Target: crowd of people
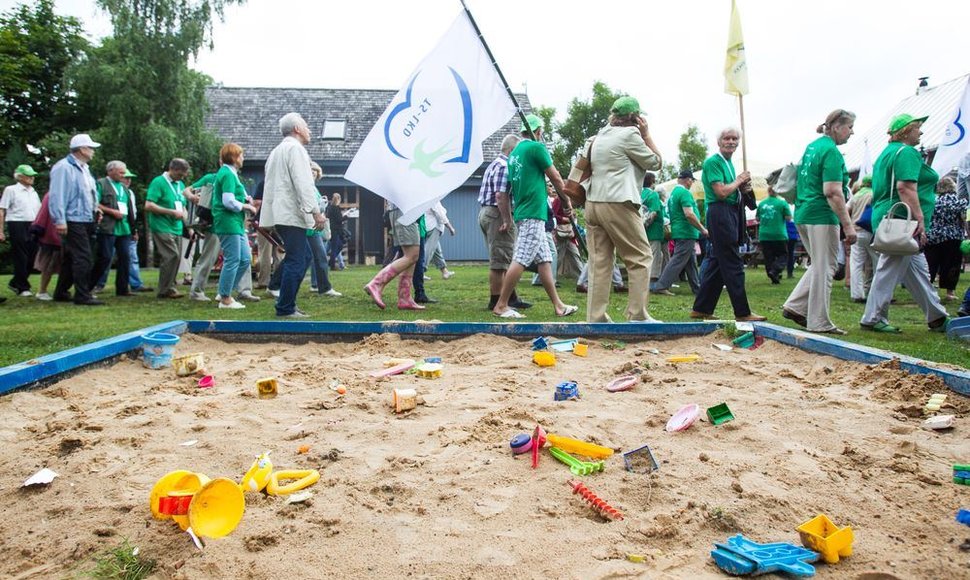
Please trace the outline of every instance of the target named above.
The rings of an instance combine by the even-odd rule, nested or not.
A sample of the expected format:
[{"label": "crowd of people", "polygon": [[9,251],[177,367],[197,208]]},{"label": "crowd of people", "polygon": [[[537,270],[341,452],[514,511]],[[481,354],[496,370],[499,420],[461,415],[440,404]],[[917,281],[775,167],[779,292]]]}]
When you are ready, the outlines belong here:
[{"label": "crowd of people", "polygon": [[[857,181],[850,193],[850,176],[839,148],[852,137],[856,115],[840,108],[827,116],[800,161],[794,208],[771,188],[760,204],[755,201],[749,172],[736,170],[733,158],[743,134],[732,126],[717,134],[717,151],[701,167],[702,200],[694,198],[695,169],[682,168],[669,192],[654,187],[662,159],[637,100],[625,95],[612,104],[608,124],[588,139],[580,153],[589,171],[582,177],[584,230],[558,172],[543,141],[540,117],[527,115],[518,135],[507,135],[481,180],[478,221],[488,250],[488,310],[505,319],[523,318],[530,305],[515,292],[523,272],[534,271],[533,284],[542,286],[559,318],[574,315],[579,307],[564,302],[557,291],[563,278],[576,278],[576,291],[586,294],[586,319],[590,322],[612,322],[608,309],[612,292],[626,292],[625,321],[656,322],[648,312],[650,294],[671,295],[684,281],[694,295],[690,319],[710,320],[725,289],[737,321],[767,320],[750,309],[745,286],[746,208],[756,213],[760,251],[768,278],[775,286],[793,277],[795,246],[800,240],[810,264],[781,307],[781,315],[812,332],[844,335],[830,318],[832,285],[847,269],[851,301],[865,304],[859,328],[875,332],[899,332],[888,320],[896,285],[903,285],[923,311],[929,330],[943,330],[949,317],[943,303],[954,301],[966,247],[970,154],[952,177],[939,177],[917,151],[924,117],[897,115],[888,127],[889,143],[875,163],[873,174]],[[243,302],[261,300],[252,290],[267,288],[280,318],[307,318],[297,305],[297,293],[309,269],[312,290],[332,298],[343,295],[331,285],[331,270],[344,268],[343,249],[350,235],[339,192],[326,199],[316,187],[323,170],[309,158],[310,128],[300,114],[289,113],[278,121],[282,139],[266,160],[265,175],[250,196],[240,176],[246,154],[240,145],[227,142],[219,152],[220,168],[188,184],[189,163],[176,157],[148,185],[143,211],[159,268],[158,289],[147,288],[140,278],[138,255],[138,207],[126,163],[114,159],[105,165],[104,177],[95,180],[90,167],[99,145],[84,133],[70,139],[70,153],[51,168],[49,192],[41,198],[32,186],[37,172],[29,165],[18,166],[0,201],[0,241],[9,239],[14,273],[8,287],[20,297],[34,296],[29,278],[34,268],[41,273],[36,299],[98,306],[113,263],[117,263],[114,291],[119,298],[149,291],[166,300],[186,297],[177,287],[190,282],[189,300],[208,301],[206,283],[221,254],[223,260],[215,298],[218,308],[245,309]],[[384,218],[392,243],[382,269],[363,287],[367,297],[384,310],[383,288],[397,278],[397,308],[422,311],[431,302],[423,286],[430,266],[451,277],[440,243],[444,232],[457,233],[440,201],[408,225],[401,222],[402,211],[388,203]],[[877,253],[873,243],[881,221],[907,215],[916,221],[916,254]],[[253,278],[251,231],[256,230],[257,276]],[[957,315],[970,315],[969,287]],[[59,277],[52,293],[48,286],[55,272]],[[941,300],[934,283],[946,293]]]}]

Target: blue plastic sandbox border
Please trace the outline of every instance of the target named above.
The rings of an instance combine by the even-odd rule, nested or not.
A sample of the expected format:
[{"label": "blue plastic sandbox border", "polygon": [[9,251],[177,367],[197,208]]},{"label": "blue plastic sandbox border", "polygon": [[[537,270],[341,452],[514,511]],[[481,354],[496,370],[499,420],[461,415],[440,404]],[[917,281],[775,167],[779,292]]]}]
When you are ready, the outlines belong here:
[{"label": "blue plastic sandbox border", "polygon": [[[397,321],[375,322],[251,321],[176,320],[116,336],[0,369],[0,395],[19,389],[40,386],[53,378],[136,350],[141,346],[141,335],[157,332],[236,335],[251,338],[261,335],[294,336],[360,336],[383,333],[432,337],[457,337],[478,334],[490,334],[531,339],[538,336],[617,338],[671,337],[708,334],[723,326],[723,321],[645,324],[623,323],[514,323],[409,322]],[[901,368],[911,373],[939,375],[953,391],[970,396],[970,372],[936,367],[922,360],[768,323],[755,323],[756,332],[764,337],[808,351],[849,361],[873,364],[899,358]]]}]

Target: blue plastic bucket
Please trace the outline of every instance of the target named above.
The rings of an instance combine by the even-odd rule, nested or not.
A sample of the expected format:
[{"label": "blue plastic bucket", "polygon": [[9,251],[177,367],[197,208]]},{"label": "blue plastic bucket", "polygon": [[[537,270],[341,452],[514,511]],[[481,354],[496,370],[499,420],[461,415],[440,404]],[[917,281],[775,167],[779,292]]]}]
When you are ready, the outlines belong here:
[{"label": "blue plastic bucket", "polygon": [[143,363],[146,368],[157,369],[170,366],[173,353],[176,345],[180,339],[178,335],[167,333],[158,332],[142,335]]}]

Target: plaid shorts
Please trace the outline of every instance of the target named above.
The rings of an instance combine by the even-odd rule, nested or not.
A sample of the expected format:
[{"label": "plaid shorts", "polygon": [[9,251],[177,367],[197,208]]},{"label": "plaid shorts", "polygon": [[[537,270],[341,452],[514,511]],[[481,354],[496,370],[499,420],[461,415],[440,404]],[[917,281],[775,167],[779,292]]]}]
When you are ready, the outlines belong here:
[{"label": "plaid shorts", "polygon": [[524,219],[516,223],[517,233],[514,249],[513,260],[527,267],[535,262],[544,263],[552,261],[552,253],[548,243],[548,237],[545,231],[545,221],[536,219]]}]

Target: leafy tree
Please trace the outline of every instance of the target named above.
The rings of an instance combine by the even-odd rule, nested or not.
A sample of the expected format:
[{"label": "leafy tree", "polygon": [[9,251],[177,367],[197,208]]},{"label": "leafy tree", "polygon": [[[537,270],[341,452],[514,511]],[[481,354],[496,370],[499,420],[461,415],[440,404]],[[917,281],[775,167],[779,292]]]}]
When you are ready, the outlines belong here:
[{"label": "leafy tree", "polygon": [[552,140],[553,144],[552,156],[554,164],[563,176],[567,175],[575,156],[588,137],[595,135],[608,121],[610,108],[617,98],[624,96],[625,93],[613,91],[604,82],[596,81],[592,87],[592,97],[588,100],[572,99],[567,109],[567,117],[563,123],[556,125]]},{"label": "leafy tree", "polygon": [[700,169],[708,155],[708,149],[706,137],[700,133],[696,125],[690,124],[680,138],[678,147],[680,168],[689,169],[693,171]]},{"label": "leafy tree", "polygon": [[671,163],[664,163],[661,168],[657,173],[657,183],[662,183],[668,181],[677,177],[679,170]]}]

